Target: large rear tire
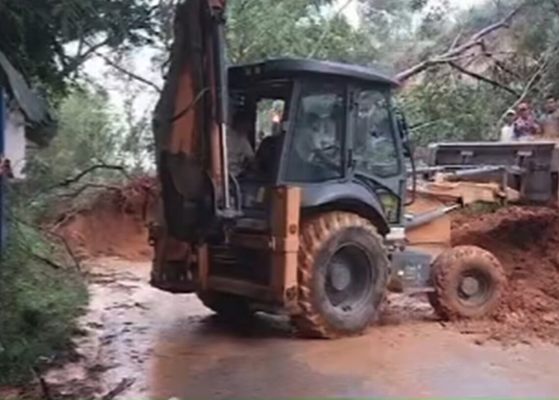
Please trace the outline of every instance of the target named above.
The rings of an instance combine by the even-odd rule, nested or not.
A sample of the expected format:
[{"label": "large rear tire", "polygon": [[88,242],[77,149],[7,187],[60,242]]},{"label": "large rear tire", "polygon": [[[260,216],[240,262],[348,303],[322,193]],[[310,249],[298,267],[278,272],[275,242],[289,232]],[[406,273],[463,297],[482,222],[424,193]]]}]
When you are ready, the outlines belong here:
[{"label": "large rear tire", "polygon": [[321,215],[304,223],[301,230],[301,241],[298,257],[298,295],[299,313],[292,316],[292,320],[299,333],[306,337],[321,338],[332,338],[360,334],[377,318],[387,285],[389,264],[382,238],[370,222],[353,214],[341,212],[333,212]]},{"label": "large rear tire", "polygon": [[445,320],[476,319],[490,316],[499,306],[506,291],[507,281],[503,267],[495,256],[487,251],[475,246],[459,246],[448,250],[437,257],[432,266],[430,281],[435,291],[428,294],[428,298],[436,313]]}]

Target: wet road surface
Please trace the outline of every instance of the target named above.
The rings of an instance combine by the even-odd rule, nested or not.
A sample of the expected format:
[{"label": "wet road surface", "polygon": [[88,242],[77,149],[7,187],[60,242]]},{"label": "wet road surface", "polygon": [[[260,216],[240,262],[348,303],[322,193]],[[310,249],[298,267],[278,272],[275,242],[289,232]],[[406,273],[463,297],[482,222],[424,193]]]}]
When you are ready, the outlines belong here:
[{"label": "wet road surface", "polygon": [[150,265],[128,263],[115,260],[105,260],[98,263],[97,274],[93,280],[91,310],[85,323],[98,339],[97,350],[91,351],[89,357],[104,370],[101,379],[106,387],[113,386],[123,379],[133,379],[135,383],[119,398],[214,398],[366,398],[391,397],[546,398],[559,397],[559,381],[555,372],[559,361],[559,347],[543,344],[519,345],[507,348],[495,342],[476,343],[475,336],[461,334],[424,318],[412,318],[404,323],[390,323],[373,328],[364,336],[333,341],[310,341],[291,337],[284,320],[263,317],[250,327],[231,327],[218,320],[191,295],[170,295],[151,288],[146,284]]}]

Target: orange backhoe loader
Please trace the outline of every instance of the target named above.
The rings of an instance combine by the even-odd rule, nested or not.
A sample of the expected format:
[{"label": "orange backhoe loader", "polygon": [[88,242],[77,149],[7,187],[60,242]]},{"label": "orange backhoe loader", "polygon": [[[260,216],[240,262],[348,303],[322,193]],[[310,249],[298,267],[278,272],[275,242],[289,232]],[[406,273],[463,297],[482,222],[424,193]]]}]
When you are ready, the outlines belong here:
[{"label": "orange backhoe loader", "polygon": [[[225,316],[237,318],[259,311],[286,313],[304,336],[330,338],[361,333],[377,318],[390,279],[402,282],[406,288],[428,292],[432,306],[445,318],[474,318],[486,315],[496,308],[507,283],[497,258],[482,249],[471,247],[450,248],[450,211],[477,200],[498,201],[520,195],[525,186],[510,188],[506,176],[525,176],[526,166],[475,165],[476,149],[469,149],[470,158],[452,159],[453,149],[438,147],[433,149],[433,161],[427,170],[407,174],[412,154],[405,120],[395,107],[390,96],[399,83],[379,71],[361,67],[304,59],[275,59],[249,65],[227,66],[224,42],[225,0],[187,0],[178,7],[170,67],[154,119],[158,174],[161,190],[159,216],[150,228],[150,239],[155,249],[151,285],[175,293],[195,292],[206,306]],[[255,155],[237,172],[231,171],[232,138],[247,139]],[[510,145],[503,159],[510,165],[520,151],[525,161],[545,147],[545,143]],[[485,183],[466,181],[471,176],[488,177]],[[243,123],[232,128],[232,121],[241,119]],[[413,180],[415,188],[408,193],[408,184]]]}]

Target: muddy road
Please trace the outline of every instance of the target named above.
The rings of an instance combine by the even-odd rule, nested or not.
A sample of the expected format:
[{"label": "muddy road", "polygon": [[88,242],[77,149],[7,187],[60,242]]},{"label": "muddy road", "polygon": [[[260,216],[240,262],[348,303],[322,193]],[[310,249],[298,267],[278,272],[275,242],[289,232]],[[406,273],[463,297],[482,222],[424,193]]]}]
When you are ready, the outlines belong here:
[{"label": "muddy road", "polygon": [[52,387],[62,393],[86,396],[100,396],[121,385],[117,398],[216,398],[291,398],[458,397],[483,397],[556,398],[559,394],[559,382],[554,371],[559,360],[559,348],[555,345],[535,342],[506,346],[501,343],[483,340],[474,332],[461,332],[454,327],[444,326],[433,319],[428,305],[417,299],[394,298],[389,315],[381,325],[373,328],[365,336],[334,341],[312,341],[292,338],[285,320],[260,317],[252,327],[231,327],[218,320],[191,295],[169,295],[148,286],[149,264],[106,259],[93,262],[92,267],[90,312],[81,321],[87,334],[77,340],[82,360],[46,375],[46,379]]}]

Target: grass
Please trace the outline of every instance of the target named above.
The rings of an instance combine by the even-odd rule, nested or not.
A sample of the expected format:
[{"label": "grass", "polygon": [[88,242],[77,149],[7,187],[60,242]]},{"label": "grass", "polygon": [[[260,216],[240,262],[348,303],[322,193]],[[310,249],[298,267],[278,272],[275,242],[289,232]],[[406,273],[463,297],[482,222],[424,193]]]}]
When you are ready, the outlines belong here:
[{"label": "grass", "polygon": [[[88,300],[86,285],[78,274],[72,271],[53,268],[33,258],[29,253],[29,247],[32,242],[34,251],[43,254],[50,248],[39,233],[26,230],[20,231],[14,228],[11,232],[15,239],[11,239],[4,258],[0,263],[0,386],[24,383],[31,377],[33,369],[64,356],[71,348],[71,337],[75,329],[76,318],[81,314]],[[18,236],[13,231],[19,231]],[[26,240],[22,242],[22,235]]]},{"label": "grass", "polygon": [[465,215],[473,216],[485,214],[494,213],[500,209],[504,207],[504,204],[489,202],[483,202],[479,201],[474,203],[467,206],[462,209],[462,213]]}]

